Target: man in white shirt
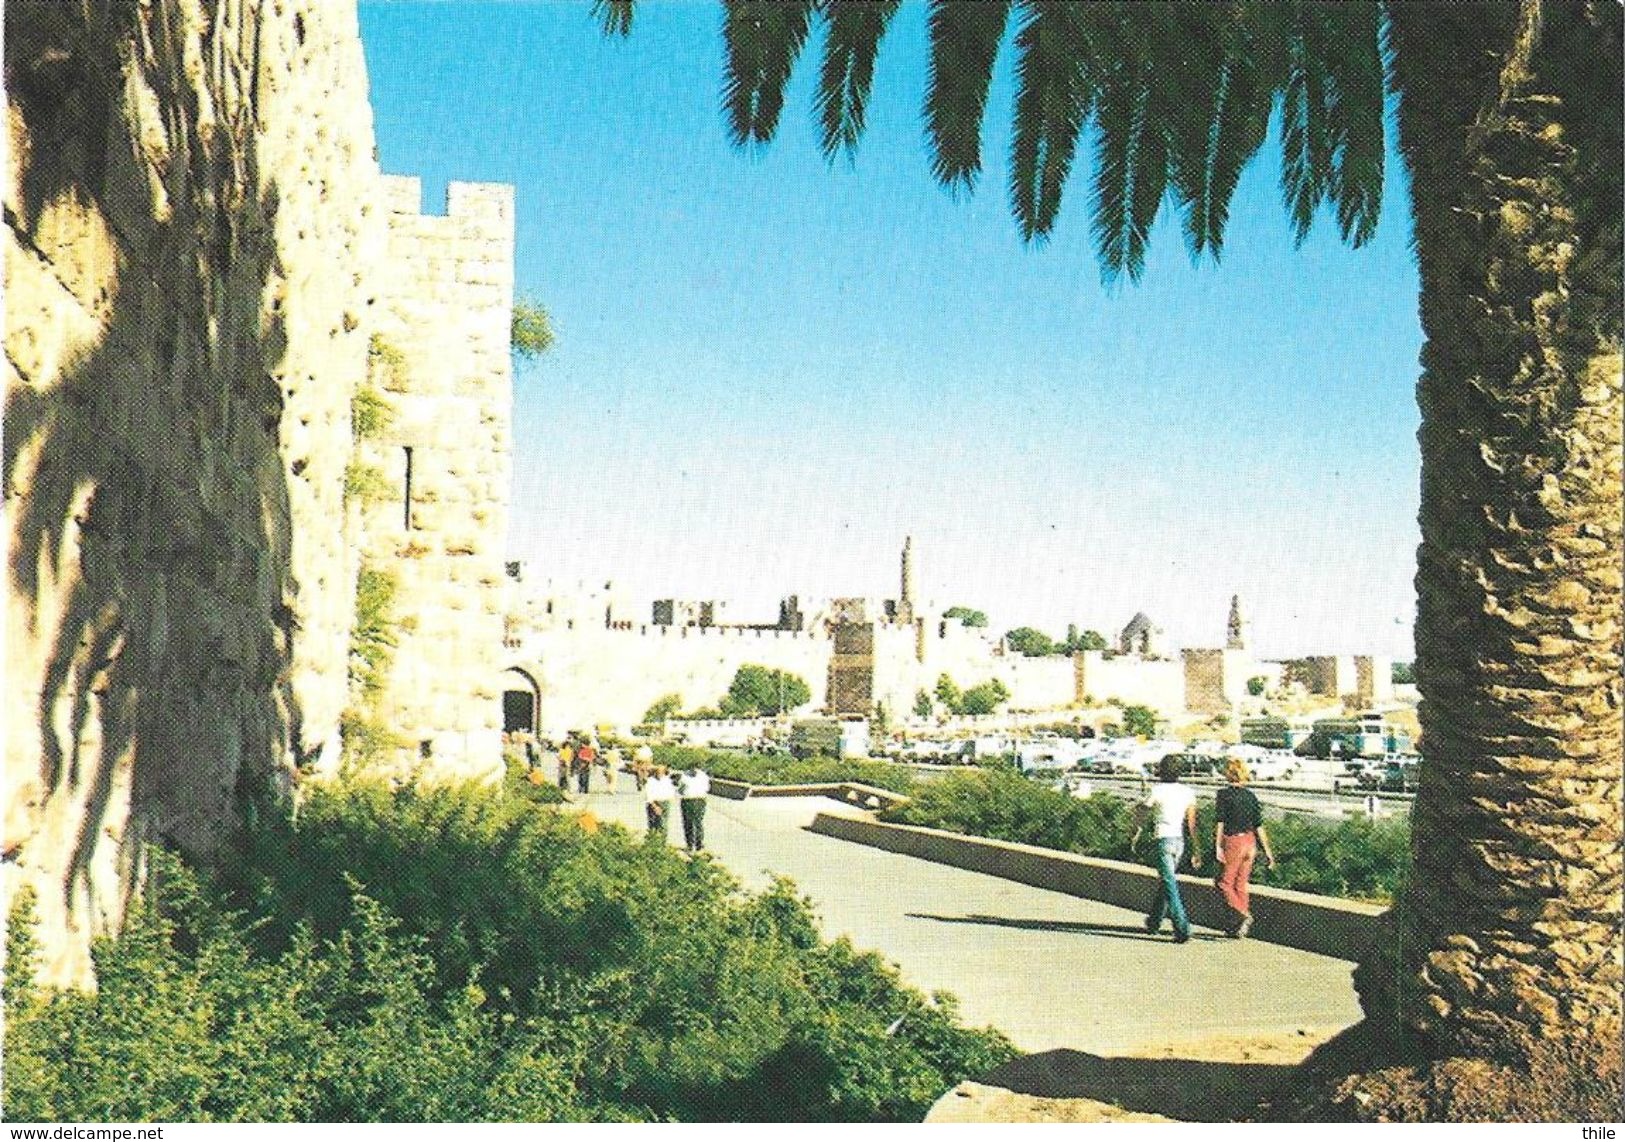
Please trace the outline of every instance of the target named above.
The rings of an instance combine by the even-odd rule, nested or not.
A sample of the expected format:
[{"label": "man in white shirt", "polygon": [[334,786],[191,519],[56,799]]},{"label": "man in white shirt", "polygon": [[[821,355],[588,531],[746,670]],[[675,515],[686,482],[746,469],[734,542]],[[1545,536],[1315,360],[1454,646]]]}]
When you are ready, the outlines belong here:
[{"label": "man in white shirt", "polygon": [[1178,888],[1176,869],[1183,854],[1187,832],[1192,843],[1192,867],[1199,870],[1201,866],[1199,847],[1195,843],[1197,836],[1197,820],[1194,790],[1179,782],[1180,761],[1177,755],[1167,755],[1158,763],[1158,782],[1149,789],[1137,812],[1138,823],[1131,844],[1136,848],[1147,817],[1154,820],[1160,881],[1157,896],[1145,923],[1148,932],[1159,932],[1165,915],[1172,920],[1175,943],[1189,941],[1191,928]]},{"label": "man in white shirt", "polygon": [[647,827],[650,833],[658,833],[663,839],[667,834],[670,803],[677,796],[677,791],[664,766],[657,766],[644,785]]},{"label": "man in white shirt", "polygon": [[696,762],[689,771],[679,776],[677,786],[686,847],[694,853],[704,848],[704,819],[711,779]]}]

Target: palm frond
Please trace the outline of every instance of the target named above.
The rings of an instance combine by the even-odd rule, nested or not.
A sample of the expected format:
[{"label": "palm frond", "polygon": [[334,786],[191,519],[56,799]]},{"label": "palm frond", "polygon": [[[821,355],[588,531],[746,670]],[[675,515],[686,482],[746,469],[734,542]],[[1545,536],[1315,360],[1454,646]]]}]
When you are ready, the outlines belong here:
[{"label": "palm frond", "polygon": [[1017,32],[1016,93],[1010,167],[1012,209],[1024,240],[1044,239],[1053,230],[1065,183],[1070,172],[1082,126],[1089,116],[1093,97],[1087,78],[1090,56],[1083,22],[1087,10],[1068,5],[1053,5],[1028,0],[1020,6],[1022,22]]},{"label": "palm frond", "polygon": [[819,86],[815,98],[815,109],[820,125],[820,146],[827,160],[832,160],[844,149],[850,156],[863,132],[867,102],[873,79],[874,65],[879,43],[902,0],[825,0],[823,8],[828,29]]},{"label": "palm frond", "polygon": [[926,129],[931,150],[934,175],[942,185],[972,187],[980,169],[980,135],[993,68],[1009,14],[1010,0],[934,0],[928,13],[931,62],[925,108]]},{"label": "palm frond", "polygon": [[592,16],[599,21],[605,35],[629,36],[632,28],[636,0],[593,0],[591,11]]},{"label": "palm frond", "polygon": [[1208,252],[1216,261],[1221,253],[1230,202],[1244,167],[1258,151],[1266,135],[1272,103],[1271,89],[1261,81],[1259,55],[1254,49],[1245,7],[1226,4],[1181,13],[1194,72],[1194,86],[1179,97],[1171,178],[1184,214],[1185,241],[1195,259]]},{"label": "palm frond", "polygon": [[1301,243],[1306,237],[1323,192],[1317,181],[1312,155],[1312,135],[1319,129],[1310,90],[1309,65],[1305,58],[1301,36],[1294,35],[1289,42],[1287,74],[1281,98],[1282,132],[1282,167],[1281,182],[1283,197],[1296,242]]},{"label": "palm frond", "polygon": [[1152,118],[1152,82],[1147,68],[1138,60],[1126,60],[1112,72],[1096,102],[1098,135],[1093,225],[1103,280],[1110,285],[1122,273],[1137,282],[1142,272],[1149,233],[1166,186],[1168,144]]},{"label": "palm frond", "polygon": [[726,59],[723,89],[723,110],[730,139],[736,146],[772,140],[784,102],[784,90],[793,67],[805,43],[817,0],[724,0],[724,36]]},{"label": "palm frond", "polygon": [[1327,61],[1329,99],[1327,113],[1333,145],[1329,194],[1336,207],[1341,237],[1358,248],[1374,235],[1380,214],[1384,161],[1384,102],[1385,70],[1379,14],[1374,7],[1361,4],[1326,10],[1320,14],[1319,55]]}]

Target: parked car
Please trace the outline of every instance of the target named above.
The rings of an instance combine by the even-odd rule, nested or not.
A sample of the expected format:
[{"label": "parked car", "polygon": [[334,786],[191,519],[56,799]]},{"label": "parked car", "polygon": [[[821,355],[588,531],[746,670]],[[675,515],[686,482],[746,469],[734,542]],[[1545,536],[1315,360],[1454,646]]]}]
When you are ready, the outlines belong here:
[{"label": "parked car", "polygon": [[1264,751],[1263,754],[1245,759],[1254,779],[1260,781],[1276,781],[1287,780],[1295,776],[1301,770],[1301,760],[1295,755],[1285,751]]}]

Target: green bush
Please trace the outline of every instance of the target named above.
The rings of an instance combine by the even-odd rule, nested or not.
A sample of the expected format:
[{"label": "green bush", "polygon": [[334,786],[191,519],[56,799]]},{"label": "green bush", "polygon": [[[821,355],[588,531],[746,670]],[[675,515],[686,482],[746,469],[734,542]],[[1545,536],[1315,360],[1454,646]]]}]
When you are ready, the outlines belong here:
[{"label": "green bush", "polygon": [[867,759],[843,759],[821,756],[799,759],[781,755],[763,756],[693,747],[667,745],[655,747],[656,761],[675,770],[686,770],[697,762],[710,775],[755,785],[789,785],[852,781],[907,795],[916,787],[916,779],[906,767]]},{"label": "green bush", "polygon": [[677,716],[681,710],[683,702],[681,695],[676,693],[669,693],[656,700],[646,711],[641,722],[645,724],[657,724]]},{"label": "green bush", "polygon": [[[1132,846],[1134,803],[1102,791],[1084,799],[1046,787],[1008,770],[982,769],[954,773],[934,782],[920,783],[909,804],[881,813],[881,820],[934,828],[1104,858],[1154,863],[1154,853],[1146,842],[1136,851]],[[1336,822],[1286,817],[1265,824],[1280,865],[1267,871],[1261,859],[1255,867],[1254,882],[1306,892],[1378,901],[1394,899],[1409,868],[1409,822],[1397,818],[1374,822],[1355,817]],[[1198,835],[1206,871],[1214,834],[1213,804],[1209,801],[1198,803]]]},{"label": "green bush", "polygon": [[499,791],[471,786],[399,790],[362,783],[312,790],[295,821],[278,819],[244,834],[214,883],[158,852],[146,896],[134,905],[122,936],[95,945],[98,993],[48,992],[33,985],[27,901],[12,918],[7,952],[4,1116],[10,1120],[412,1120],[917,1119],[947,1087],[1013,1056],[1002,1035],[960,1027],[951,1003],[909,990],[879,958],[820,940],[809,905],[785,882],[752,896],[709,859],[691,860],[611,825],[587,831],[575,819]]}]

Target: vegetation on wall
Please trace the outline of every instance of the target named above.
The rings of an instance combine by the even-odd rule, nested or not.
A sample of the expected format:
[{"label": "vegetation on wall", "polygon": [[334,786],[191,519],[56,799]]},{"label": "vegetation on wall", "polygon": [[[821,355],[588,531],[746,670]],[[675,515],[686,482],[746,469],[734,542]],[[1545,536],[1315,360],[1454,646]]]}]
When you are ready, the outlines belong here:
[{"label": "vegetation on wall", "polygon": [[350,704],[341,719],[341,734],[347,767],[357,768],[382,759],[401,744],[384,719],[380,708],[398,638],[399,618],[394,614],[399,587],[397,578],[389,572],[363,565],[358,576],[349,658]]},{"label": "vegetation on wall", "polygon": [[378,334],[373,334],[369,340],[368,353],[368,376],[387,392],[404,392],[409,386],[410,378],[408,365],[405,355],[395,346]]},{"label": "vegetation on wall", "polygon": [[511,322],[510,341],[512,352],[521,359],[534,360],[549,350],[555,341],[555,335],[550,314],[540,303],[530,299],[516,299],[513,305]]},{"label": "vegetation on wall", "polygon": [[917,1120],[944,1090],[1013,1056],[1003,1036],[961,1026],[951,997],[916,993],[876,956],[820,939],[811,909],[787,882],[750,895],[710,859],[692,860],[607,825],[588,832],[573,818],[488,788],[450,787],[431,794],[360,784],[315,790],[296,823],[280,819],[244,835],[215,883],[162,852],[121,936],[96,942],[97,993],[47,991],[32,982],[32,927],[25,900],[11,918],[7,953],[4,1117],[11,1121],[814,1120]]}]

